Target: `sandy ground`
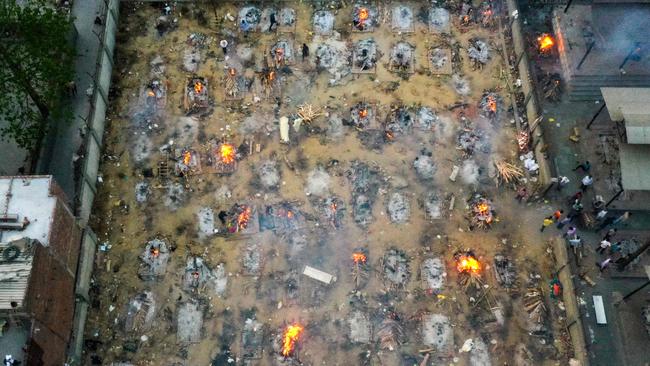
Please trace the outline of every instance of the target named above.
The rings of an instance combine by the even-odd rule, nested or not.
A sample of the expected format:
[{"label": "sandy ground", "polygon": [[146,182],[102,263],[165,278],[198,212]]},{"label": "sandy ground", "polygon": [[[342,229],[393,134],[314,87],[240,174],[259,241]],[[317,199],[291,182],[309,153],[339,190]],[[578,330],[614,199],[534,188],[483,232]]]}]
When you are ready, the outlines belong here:
[{"label": "sandy ground", "polygon": [[[123,7],[114,76],[115,80],[102,176],[103,180],[92,226],[107,249],[98,253],[92,311],[89,318],[87,338],[96,341],[86,354],[101,357],[105,363],[125,361],[140,365],[222,365],[231,357],[237,364],[418,365],[432,348],[422,343],[421,318],[428,313],[449,316],[454,341],[448,352],[432,351],[428,364],[452,363],[480,365],[503,363],[523,365],[565,363],[565,350],[556,332],[557,324],[546,317],[547,336],[529,336],[522,301],[530,274],[539,274],[548,309],[555,315],[558,303],[548,298],[548,273],[552,262],[539,229],[542,218],[553,211],[548,205],[517,204],[510,189],[496,187],[489,174],[492,158],[519,161],[507,106],[500,101],[497,121],[482,118],[477,107],[485,90],[502,91],[501,56],[492,48],[491,59],[482,70],[473,71],[466,53],[469,38],[478,37],[498,46],[498,32],[474,25],[461,32],[454,14],[451,39],[461,43],[461,75],[469,81],[470,93],[464,97],[455,93],[450,77],[427,74],[426,50],[447,38],[429,34],[419,21],[414,34],[400,34],[390,31],[390,6],[379,5],[381,26],[369,33],[350,32],[352,5],[337,10],[334,28],[345,42],[373,37],[382,53],[375,74],[346,76],[335,86],[328,85],[331,74],[315,69],[314,48],[321,38],[311,33],[312,8],[301,2],[288,5],[296,10],[297,24],[294,33],[242,33],[224,15],[237,16],[238,8],[228,5],[203,10],[208,25],[199,25],[199,8],[174,9],[171,17],[178,19],[178,28],[160,36],[153,26],[161,11],[148,5],[127,4]],[[207,141],[222,139],[237,146],[253,137],[261,152],[243,154],[233,175],[199,174],[171,179],[166,185],[180,183],[183,191],[172,199],[159,179],[142,175],[166,158],[158,149],[173,139],[175,146],[203,151]],[[378,120],[383,123],[393,104],[430,106],[440,118],[429,132],[414,129],[372,149],[363,146],[354,127],[344,126],[342,137],[327,131],[329,117],[336,114],[347,121],[352,106],[361,100],[374,103]],[[207,206],[217,213],[237,203],[252,204],[261,212],[266,205],[289,201],[307,218],[303,229],[294,232],[217,235],[199,235],[199,212]],[[262,55],[279,39],[291,40],[297,59],[289,74],[281,72],[279,104],[254,87],[241,101],[225,101],[224,78],[229,64],[249,78],[262,68]],[[188,73],[182,69],[182,57],[189,34],[200,31],[208,36],[196,75],[208,78],[212,112],[186,117],[183,102]],[[372,207],[373,221],[363,228],[352,220],[352,198],[349,172],[354,159],[379,168],[381,185]],[[384,319],[397,316],[405,333],[395,350],[382,349],[375,336],[370,344],[351,344],[348,317],[357,309],[368,315],[374,334]],[[160,117],[143,128],[134,126],[134,115],[143,109],[141,94],[152,78],[150,63],[157,55],[163,58],[164,72],[157,76],[167,84],[166,105],[160,109]],[[306,195],[309,173],[321,165],[330,177],[324,196],[338,196],[347,208],[338,230],[321,218],[312,196]],[[223,262],[229,280],[222,297],[208,287],[190,290],[183,287],[187,257],[201,256],[212,269]],[[139,279],[140,255],[151,238],[164,238],[173,249],[164,275],[148,282]],[[485,149],[474,153],[469,164],[457,146],[460,110],[449,111],[447,107],[458,102],[466,102],[465,114],[482,133]],[[460,249],[473,249],[482,264],[483,288],[467,291],[458,281],[453,254]],[[403,288],[391,290],[383,275],[381,257],[393,246],[407,253],[410,277]],[[279,143],[278,118],[294,114],[302,102],[318,107],[325,113],[296,134],[292,128],[290,145]],[[469,231],[466,201],[476,191],[493,201],[497,219],[490,230]],[[128,302],[146,289],[157,299],[152,322],[136,330],[125,329]],[[204,315],[199,337],[188,343],[177,339],[179,307],[189,302],[198,302]],[[403,78],[387,69],[391,46],[402,39],[415,46],[415,74]],[[444,286],[437,295],[425,292],[419,270],[425,258],[442,258],[447,273]],[[505,290],[494,280],[493,254],[504,253],[515,261],[519,282],[518,289]],[[245,321],[253,317],[262,325],[259,358],[245,359],[242,344]],[[278,335],[287,324],[297,322],[305,327],[290,358],[283,359],[279,353]],[[388,217],[387,204],[393,192],[402,192],[410,205],[410,214],[405,223],[392,223]],[[422,181],[416,175],[412,162],[424,147],[431,152],[437,170],[432,180]],[[256,168],[265,161],[274,161],[281,174],[277,188],[265,188],[257,183]],[[368,256],[368,280],[356,290],[351,256],[355,248],[364,248]],[[264,263],[257,276],[246,275],[241,261],[249,244],[256,244]],[[443,217],[427,220],[421,201],[432,190],[443,199]],[[301,274],[306,264],[336,276],[336,282],[325,286]],[[453,183],[448,178],[454,165],[460,166],[477,164],[478,178],[462,175]],[[135,185],[147,181],[151,192],[143,203],[136,202]],[[467,353],[458,351],[469,337],[488,346]],[[256,60],[246,62],[233,50],[251,46]],[[225,60],[218,43],[225,36],[229,41],[229,60]],[[302,43],[310,44],[311,58],[303,62],[299,58]],[[287,282],[288,277],[297,279],[297,297]],[[384,91],[389,82],[400,83],[395,91]],[[448,210],[451,196],[455,199],[454,210]]]}]

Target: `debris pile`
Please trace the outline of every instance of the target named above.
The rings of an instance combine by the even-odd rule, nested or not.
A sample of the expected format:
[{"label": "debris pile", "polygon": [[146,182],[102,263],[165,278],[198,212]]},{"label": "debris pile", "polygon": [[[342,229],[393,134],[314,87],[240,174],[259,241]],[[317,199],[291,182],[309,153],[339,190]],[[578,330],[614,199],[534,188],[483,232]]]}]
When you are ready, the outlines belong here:
[{"label": "debris pile", "polygon": [[487,148],[483,142],[484,135],[482,131],[478,128],[472,126],[470,121],[464,117],[461,118],[462,125],[457,138],[459,150],[462,150],[465,156],[469,156],[473,155],[476,150],[486,152]]},{"label": "debris pile", "polygon": [[402,105],[392,108],[387,117],[386,122],[385,129],[386,133],[390,134],[390,137],[393,137],[399,134],[401,135],[409,132],[414,123],[415,117],[412,111],[408,108]]},{"label": "debris pile", "polygon": [[126,313],[124,320],[124,329],[126,333],[145,332],[151,328],[156,312],[157,306],[154,295],[151,291],[145,291],[138,294],[128,303]]},{"label": "debris pile", "polygon": [[549,101],[555,103],[560,101],[562,92],[562,88],[561,77],[559,73],[547,73],[539,77],[539,85],[541,85],[543,92],[544,98]]}]

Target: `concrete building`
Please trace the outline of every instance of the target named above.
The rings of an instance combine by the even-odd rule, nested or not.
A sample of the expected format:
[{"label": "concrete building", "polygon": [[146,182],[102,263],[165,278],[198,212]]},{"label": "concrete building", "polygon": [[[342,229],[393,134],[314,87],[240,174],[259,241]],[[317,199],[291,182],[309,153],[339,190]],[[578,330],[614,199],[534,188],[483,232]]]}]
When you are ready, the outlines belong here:
[{"label": "concrete building", "polygon": [[63,365],[66,361],[69,344],[71,339],[75,305],[75,284],[81,237],[81,232],[62,192],[50,176],[31,176],[27,177],[0,177],[0,321],[2,333],[0,337],[0,350],[5,354],[9,354],[26,365]]},{"label": "concrete building", "polygon": [[600,99],[600,87],[650,87],[650,45],[647,34],[648,19],[650,19],[650,1],[635,0],[596,0],[589,2],[572,3],[565,12],[566,6],[557,7],[553,13],[552,21],[562,68],[562,73],[571,99],[576,101]]}]

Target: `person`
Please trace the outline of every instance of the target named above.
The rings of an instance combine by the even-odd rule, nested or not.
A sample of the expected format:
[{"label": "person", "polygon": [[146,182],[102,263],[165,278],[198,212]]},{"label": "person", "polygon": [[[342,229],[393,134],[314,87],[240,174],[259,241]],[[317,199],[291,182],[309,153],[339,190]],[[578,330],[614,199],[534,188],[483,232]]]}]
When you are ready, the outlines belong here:
[{"label": "person", "polygon": [[611,247],[611,242],[610,242],[607,240],[602,240],[596,250],[601,254],[609,248]]},{"label": "person", "polygon": [[272,31],[274,26],[276,26],[277,29],[277,22],[275,13],[271,13],[270,16],[270,23],[268,31],[270,32]]},{"label": "person", "polygon": [[568,177],[564,176],[560,176],[559,178],[558,176],[558,184],[557,189],[560,190],[566,186],[570,183],[570,179]]},{"label": "person", "polygon": [[557,225],[558,230],[559,229],[562,229],[564,226],[572,221],[572,217],[570,217],[566,216],[566,217],[559,221]]},{"label": "person", "polygon": [[222,49],[224,55],[228,54],[227,53],[227,51],[228,41],[224,39],[220,41],[220,46]]},{"label": "person", "polygon": [[620,241],[613,244],[612,245],[610,249],[611,254],[612,253],[616,253],[620,252],[622,248],[621,247],[621,243]]},{"label": "person", "polygon": [[575,235],[577,231],[576,227],[572,226],[571,225],[565,233],[564,232],[563,238],[571,237]]},{"label": "person", "polygon": [[563,210],[556,210],[553,214],[553,219],[557,222],[559,221],[562,216],[564,212]]},{"label": "person", "polygon": [[303,43],[302,48],[302,60],[305,61],[305,59],[309,57],[309,48],[306,43]]},{"label": "person", "polygon": [[610,240],[616,235],[617,231],[618,230],[614,228],[610,228],[612,229],[609,229],[605,235],[604,234],[603,240]]},{"label": "person", "polygon": [[73,79],[72,81],[68,82],[67,87],[68,92],[70,96],[76,96],[77,94],[77,88],[76,83]]},{"label": "person", "polygon": [[608,266],[612,259],[611,258],[610,256],[603,261],[599,263],[596,263],[596,264],[599,268],[600,272],[603,272]]},{"label": "person", "polygon": [[577,201],[573,204],[571,212],[568,215],[568,217],[573,218],[579,216],[583,209],[583,206],[580,201]]},{"label": "person", "polygon": [[540,227],[540,232],[543,232],[546,227],[550,226],[553,222],[552,217],[554,216],[548,216],[550,217],[546,217],[543,221],[543,224],[541,228]]},{"label": "person", "polygon": [[576,236],[570,239],[569,238],[569,243],[572,248],[575,249],[581,246],[581,238],[580,236]]},{"label": "person", "polygon": [[17,366],[19,363],[14,359],[12,355],[5,355],[4,361],[3,362],[5,366],[12,366],[16,365]]},{"label": "person", "polygon": [[578,169],[582,169],[583,171],[588,173],[590,169],[591,166],[589,161],[585,161],[585,162],[578,165],[573,169],[573,171],[577,171]]},{"label": "person", "polygon": [[593,184],[593,180],[592,176],[588,175],[587,175],[582,179],[581,184],[581,189],[582,191],[586,191],[587,188]]},{"label": "person", "polygon": [[527,196],[527,189],[523,186],[517,190],[516,198],[517,201],[522,202]]},{"label": "person", "polygon": [[599,222],[600,221],[604,220],[608,212],[607,210],[603,209],[602,209],[597,213],[596,218]]},{"label": "person", "polygon": [[580,201],[582,199],[583,193],[582,191],[579,191],[574,194],[574,195],[570,197],[569,202],[573,203],[572,204],[576,202],[576,201]]},{"label": "person", "polygon": [[627,211],[615,219],[612,223],[614,225],[616,225],[627,220],[633,214],[629,211]]}]

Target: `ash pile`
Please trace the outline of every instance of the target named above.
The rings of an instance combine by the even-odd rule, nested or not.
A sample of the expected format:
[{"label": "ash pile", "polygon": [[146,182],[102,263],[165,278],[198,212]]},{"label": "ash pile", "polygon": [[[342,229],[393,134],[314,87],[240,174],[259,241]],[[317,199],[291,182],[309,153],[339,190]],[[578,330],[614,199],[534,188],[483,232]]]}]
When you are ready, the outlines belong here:
[{"label": "ash pile", "polygon": [[413,11],[411,7],[404,5],[396,5],[392,10],[391,27],[393,31],[400,32],[405,32],[407,33],[414,32],[415,28],[415,21]]},{"label": "ash pile", "polygon": [[442,33],[447,34],[451,32],[450,14],[448,10],[444,8],[439,8],[435,7],[428,10],[428,15],[426,21],[428,25],[429,31],[432,33]]},{"label": "ash pile", "polygon": [[394,223],[401,224],[407,222],[409,218],[411,213],[410,204],[407,198],[404,193],[398,192],[393,192],[389,197],[387,203],[387,210],[389,215],[389,219]]},{"label": "ash pile", "polygon": [[507,288],[512,288],[516,286],[517,279],[515,267],[513,262],[511,258],[502,254],[496,254],[494,257],[494,266],[495,276],[498,282],[502,287]]},{"label": "ash pile", "polygon": [[418,178],[425,181],[433,179],[437,171],[437,167],[433,160],[432,153],[428,150],[422,149],[419,154],[415,159],[413,163],[413,166],[416,172]]},{"label": "ash pile", "polygon": [[319,10],[315,12],[312,19],[313,29],[316,34],[323,35],[331,35],[334,25],[335,16],[332,12],[325,10]]},{"label": "ash pile", "polygon": [[353,72],[366,73],[375,71],[377,61],[379,57],[379,53],[376,42],[373,38],[369,38],[356,42],[353,46]]},{"label": "ash pile", "polygon": [[470,120],[463,115],[460,116],[461,123],[461,127],[459,130],[457,137],[457,143],[458,149],[462,151],[465,158],[472,156],[477,151],[485,153],[489,153],[489,146],[487,143],[484,132],[479,128],[473,125]]},{"label": "ash pile", "polygon": [[488,44],[483,40],[478,38],[473,38],[469,40],[469,46],[467,50],[469,57],[472,63],[472,70],[482,69],[486,65],[490,58],[490,48]]},{"label": "ash pile", "polygon": [[329,85],[335,85],[351,73],[351,61],[349,55],[349,51],[346,43],[342,41],[329,38],[316,46],[314,53],[315,61],[314,59],[315,65],[319,70],[326,70],[332,77],[329,81]]},{"label": "ash pile", "polygon": [[380,173],[378,167],[371,167],[367,164],[357,160],[352,162],[351,168],[347,171],[347,175],[352,187],[352,199],[353,219],[359,226],[364,227],[371,223],[374,219],[372,215],[372,208],[377,197],[380,185]]},{"label": "ash pile", "polygon": [[257,30],[261,20],[262,16],[262,12],[259,8],[252,6],[247,6],[242,8],[239,12],[239,26],[241,31],[245,32],[249,32]]},{"label": "ash pile", "polygon": [[402,72],[414,72],[415,64],[414,66],[415,58],[415,47],[407,42],[398,42],[393,48],[391,52],[390,57],[389,63],[391,71]]},{"label": "ash pile", "polygon": [[401,105],[390,109],[391,110],[387,117],[385,128],[385,131],[393,136],[405,134],[409,132],[414,124],[415,120],[415,116],[413,112],[406,106]]},{"label": "ash pile", "polygon": [[451,73],[451,67],[449,54],[449,50],[441,48],[432,48],[429,53],[429,62],[432,72],[437,73]]},{"label": "ash pile", "polygon": [[419,130],[424,131],[432,131],[435,127],[438,123],[439,125],[440,119],[436,113],[431,107],[422,106],[416,111],[415,121],[415,125]]},{"label": "ash pile", "polygon": [[386,251],[381,261],[381,265],[384,282],[388,285],[390,289],[401,289],[405,287],[410,277],[409,259],[405,252],[395,248],[393,248]]}]

